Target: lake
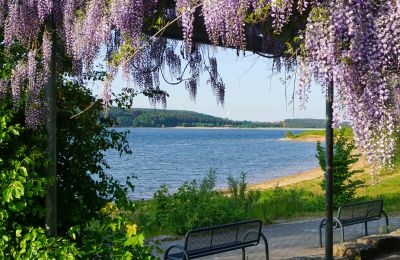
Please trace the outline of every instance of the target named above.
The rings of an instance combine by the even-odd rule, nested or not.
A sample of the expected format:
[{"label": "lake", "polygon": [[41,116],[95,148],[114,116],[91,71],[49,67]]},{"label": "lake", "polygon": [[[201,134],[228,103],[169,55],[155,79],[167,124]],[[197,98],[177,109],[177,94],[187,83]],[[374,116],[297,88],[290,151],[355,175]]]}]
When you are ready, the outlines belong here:
[{"label": "lake", "polygon": [[247,183],[254,183],[289,175],[319,167],[315,156],[316,150],[316,143],[312,142],[283,141],[284,136],[287,131],[297,133],[302,130],[282,129],[237,129],[161,128],[119,128],[120,131],[130,131],[128,138],[133,154],[120,157],[116,151],[106,151],[106,159],[112,168],[105,171],[123,182],[128,174],[138,177],[134,180],[135,190],[130,196],[135,199],[145,199],[152,198],[155,191],[159,189],[162,184],[166,184],[170,191],[175,191],[186,181],[196,180],[201,181],[207,174],[210,168],[216,169],[216,184],[219,189],[227,187],[227,177],[230,175],[236,178],[243,172],[247,173]]}]

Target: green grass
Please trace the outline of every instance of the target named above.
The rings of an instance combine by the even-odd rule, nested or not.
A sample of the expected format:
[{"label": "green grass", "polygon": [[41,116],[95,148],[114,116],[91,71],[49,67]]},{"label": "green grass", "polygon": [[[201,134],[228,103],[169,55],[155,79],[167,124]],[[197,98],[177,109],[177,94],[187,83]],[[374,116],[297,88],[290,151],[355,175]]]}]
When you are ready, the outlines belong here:
[{"label": "green grass", "polygon": [[368,185],[363,188],[358,190],[357,195],[360,199],[376,199],[381,198],[384,202],[384,207],[385,211],[389,214],[400,214],[400,172],[395,174],[387,175],[381,177],[377,180],[370,180]]},{"label": "green grass", "polygon": [[276,187],[276,188],[265,190],[261,192],[261,196],[254,208],[254,217],[262,219],[268,223],[284,219],[296,219],[318,215],[319,216],[323,214],[324,202],[323,194],[318,194],[300,187],[288,187],[284,188]]},{"label": "green grass", "polygon": [[[301,133],[294,134],[290,131],[286,132],[285,134],[285,138],[292,139],[305,139],[315,137],[324,137],[326,132],[327,131],[323,130],[319,129],[321,130],[308,130],[300,132]],[[353,134],[352,129],[348,127],[344,128],[344,136],[347,137],[352,138]],[[334,129],[334,134],[336,134],[339,130],[340,129]]]},{"label": "green grass", "polygon": [[299,132],[301,133],[294,134],[291,132],[290,131],[285,133],[285,136],[286,138],[295,139],[307,137],[315,137],[313,136],[321,137],[325,136],[325,130],[306,130],[308,131]]}]

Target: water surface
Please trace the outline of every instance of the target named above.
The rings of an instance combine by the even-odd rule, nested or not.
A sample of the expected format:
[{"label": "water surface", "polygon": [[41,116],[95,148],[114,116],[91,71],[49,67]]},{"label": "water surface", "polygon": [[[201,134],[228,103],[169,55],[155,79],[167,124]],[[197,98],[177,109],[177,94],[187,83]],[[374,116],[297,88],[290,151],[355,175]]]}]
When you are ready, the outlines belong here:
[{"label": "water surface", "polygon": [[[122,181],[129,175],[134,175],[138,178],[133,182],[136,186],[134,194],[130,194],[134,198],[153,198],[153,193],[159,189],[161,184],[166,184],[170,191],[174,191],[182,185],[184,181],[201,180],[206,176],[210,168],[216,169],[217,175],[217,187],[222,188],[227,186],[226,178],[230,175],[236,177],[242,172],[247,173],[247,183],[255,183],[312,169],[318,167],[317,161],[315,157],[315,150],[316,144],[312,142],[283,141],[284,134],[289,130],[285,129],[207,129],[167,128],[135,128],[125,129],[120,131],[130,131],[128,138],[133,154],[120,157],[117,152],[107,150],[106,157],[112,169],[106,171]],[[301,130],[290,130],[295,133]]]}]

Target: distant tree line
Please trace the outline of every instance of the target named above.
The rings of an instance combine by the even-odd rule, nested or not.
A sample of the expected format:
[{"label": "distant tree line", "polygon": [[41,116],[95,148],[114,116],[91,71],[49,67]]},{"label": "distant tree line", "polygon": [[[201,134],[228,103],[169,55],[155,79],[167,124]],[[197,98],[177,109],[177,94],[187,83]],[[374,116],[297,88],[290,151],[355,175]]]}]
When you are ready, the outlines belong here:
[{"label": "distant tree line", "polygon": [[111,107],[108,115],[115,121],[114,126],[119,127],[226,127],[249,128],[275,127],[310,128],[323,128],[325,123],[323,119],[287,119],[283,121],[273,122],[256,122],[244,120],[245,121],[238,121],[216,117],[191,111],[179,110],[147,109],[143,108],[125,109],[120,109],[115,107]]},{"label": "distant tree line", "polygon": [[292,128],[325,128],[325,120],[323,119],[312,119],[304,118],[302,119],[285,119],[283,122],[283,127]]}]

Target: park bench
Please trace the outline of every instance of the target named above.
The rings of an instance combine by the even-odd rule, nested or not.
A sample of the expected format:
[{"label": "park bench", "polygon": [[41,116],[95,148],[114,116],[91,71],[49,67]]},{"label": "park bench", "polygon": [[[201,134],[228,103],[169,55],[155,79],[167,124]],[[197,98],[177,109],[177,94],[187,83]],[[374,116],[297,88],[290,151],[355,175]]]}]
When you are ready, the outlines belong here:
[{"label": "park bench", "polygon": [[266,260],[269,260],[268,245],[267,240],[261,231],[262,225],[261,220],[251,220],[209,227],[191,230],[186,235],[183,246],[177,245],[170,245],[164,253],[164,260],[180,259],[187,260],[220,253],[240,249],[242,249],[242,259],[245,260],[245,249],[248,247],[257,246],[262,238],[265,245]]},{"label": "park bench", "polygon": [[[368,229],[367,222],[372,221],[379,220],[383,212],[386,222],[386,226],[388,226],[388,217],[386,213],[383,209],[383,200],[373,200],[371,201],[366,201],[341,205],[338,210],[337,217],[333,217],[333,228],[340,228],[341,232],[340,242],[343,243],[344,239],[344,227],[356,224],[364,223],[365,227],[365,235],[368,236]],[[319,236],[320,234],[320,247],[322,247],[322,228],[326,227],[326,218],[320,222]]]}]

